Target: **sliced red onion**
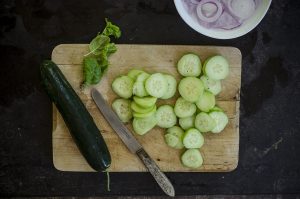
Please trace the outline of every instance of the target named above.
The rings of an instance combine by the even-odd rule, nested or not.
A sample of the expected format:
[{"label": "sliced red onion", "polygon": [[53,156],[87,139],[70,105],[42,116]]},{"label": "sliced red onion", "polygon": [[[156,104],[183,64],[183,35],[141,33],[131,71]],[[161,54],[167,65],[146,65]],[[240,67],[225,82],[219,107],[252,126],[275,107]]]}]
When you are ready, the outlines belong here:
[{"label": "sliced red onion", "polygon": [[198,4],[201,0],[190,0],[190,2],[194,4]]},{"label": "sliced red onion", "polygon": [[197,11],[197,15],[200,20],[204,22],[211,23],[217,21],[220,16],[221,16],[223,9],[222,4],[217,0],[201,0],[196,9]]},{"label": "sliced red onion", "polygon": [[216,28],[228,30],[233,29],[241,25],[244,21],[252,16],[255,10],[258,7],[262,0],[182,0],[185,4],[184,6],[190,15],[195,19],[203,26],[207,28]]},{"label": "sliced red onion", "polygon": [[242,21],[247,19],[253,15],[256,6],[254,0],[226,0],[222,2],[224,2],[228,10],[232,15],[236,17],[240,20]]},{"label": "sliced red onion", "polygon": [[198,3],[196,4],[192,3],[192,1],[190,0],[183,0],[185,9],[187,10],[189,14],[193,14],[195,12],[196,8],[196,7]]},{"label": "sliced red onion", "polygon": [[242,23],[240,22],[232,16],[227,12],[223,12],[223,13],[220,17],[215,23],[211,24],[211,28],[217,28],[229,30],[237,27],[241,25]]},{"label": "sliced red onion", "polygon": [[204,16],[209,18],[215,15],[218,9],[218,8],[215,4],[211,3],[205,3],[207,4],[203,4],[201,9],[203,14],[206,15]]}]

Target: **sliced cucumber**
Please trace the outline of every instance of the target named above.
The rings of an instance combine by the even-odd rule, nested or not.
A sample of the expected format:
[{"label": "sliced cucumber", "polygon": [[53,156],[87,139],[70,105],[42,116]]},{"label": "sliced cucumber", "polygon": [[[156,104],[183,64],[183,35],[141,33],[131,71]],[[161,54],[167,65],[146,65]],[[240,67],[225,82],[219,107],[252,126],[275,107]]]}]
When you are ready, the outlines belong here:
[{"label": "sliced cucumber", "polygon": [[205,74],[210,78],[215,80],[219,80],[224,79],[228,76],[229,72],[229,66],[228,61],[222,56],[219,55],[211,57],[205,61],[203,69]]},{"label": "sliced cucumber", "polygon": [[167,82],[167,90],[163,96],[160,98],[164,99],[168,99],[174,96],[176,92],[177,84],[177,83],[176,79],[172,76],[168,74],[164,74],[164,76]]},{"label": "sliced cucumber", "polygon": [[179,118],[179,125],[180,125],[182,129],[187,130],[187,129],[192,128],[194,127],[195,115],[192,116],[183,118]]},{"label": "sliced cucumber", "polygon": [[132,69],[128,72],[128,76],[134,80],[136,80],[137,76],[142,73],[144,73],[144,71],[136,69]]},{"label": "sliced cucumber", "polygon": [[134,102],[136,102],[136,104],[142,107],[146,108],[154,106],[157,100],[157,98],[153,97],[141,97],[143,98],[135,96],[133,98]]},{"label": "sliced cucumber", "polygon": [[187,101],[181,97],[179,97],[176,102],[174,107],[174,111],[177,117],[178,116],[179,118],[183,118],[192,116],[196,111],[196,105],[192,103]]},{"label": "sliced cucumber", "polygon": [[205,112],[209,112],[210,108],[211,110],[215,105],[215,97],[211,92],[207,91],[205,91],[201,96],[197,102],[196,103],[197,107],[202,111]]},{"label": "sliced cucumber", "polygon": [[181,142],[178,137],[172,134],[170,134],[168,133],[164,135],[166,144],[171,147],[175,148],[178,144],[180,142]]},{"label": "sliced cucumber", "polygon": [[224,129],[228,123],[228,118],[226,114],[222,112],[218,112],[220,111],[216,112],[213,112],[209,113],[209,116],[211,116],[215,122],[216,126],[210,131],[213,133],[219,133],[224,130]]},{"label": "sliced cucumber", "polygon": [[156,106],[152,106],[154,107],[149,111],[145,113],[133,112],[133,116],[137,118],[144,118],[149,117],[155,114],[156,110]]},{"label": "sliced cucumber", "polygon": [[187,130],[184,135],[183,140],[183,144],[185,147],[186,148],[201,148],[204,143],[204,138],[202,134],[196,129],[194,128],[190,128],[192,129]]},{"label": "sliced cucumber", "polygon": [[186,77],[182,79],[181,80],[179,83],[178,89],[181,96],[186,100],[190,102],[196,102],[203,93],[204,89],[203,83],[202,82],[199,78],[193,77]]},{"label": "sliced cucumber", "polygon": [[134,118],[133,121],[133,128],[136,134],[143,135],[152,129],[156,124],[157,123],[155,115],[154,114],[149,117],[143,118]]},{"label": "sliced cucumber", "polygon": [[159,107],[156,112],[157,124],[159,127],[164,128],[169,128],[173,126],[177,123],[177,118],[172,107],[173,106],[167,105],[163,105]]},{"label": "sliced cucumber", "polygon": [[167,134],[175,135],[175,136],[179,138],[179,142],[174,146],[175,147],[173,148],[180,149],[184,148],[182,140],[183,140],[184,131],[179,127],[178,126],[174,126],[168,129],[167,130]]},{"label": "sliced cucumber", "polygon": [[154,73],[146,80],[145,87],[147,92],[152,96],[158,98],[162,97],[166,92],[168,87],[167,81],[166,80],[163,74],[159,73]]},{"label": "sliced cucumber", "polygon": [[146,73],[147,72],[143,72],[141,73],[136,77],[136,81],[142,82],[146,82],[145,81],[149,76],[150,78],[150,74]]},{"label": "sliced cucumber", "polygon": [[139,97],[143,97],[149,95],[146,90],[145,87],[145,83],[146,79],[150,76],[148,73],[143,72],[141,73],[137,76],[136,80],[133,85],[133,94]]},{"label": "sliced cucumber", "polygon": [[201,73],[201,61],[199,57],[197,55],[193,54],[190,53],[183,56],[181,58],[178,62],[177,64],[178,72],[183,76],[196,77],[200,75]]},{"label": "sliced cucumber", "polygon": [[174,126],[170,128],[168,128],[166,132],[170,134],[176,135],[178,137],[182,138],[184,134],[184,133],[183,129],[178,126]]},{"label": "sliced cucumber", "polygon": [[220,107],[216,106],[214,106],[211,110],[210,108],[210,112],[223,112],[223,111]]},{"label": "sliced cucumber", "polygon": [[216,95],[220,93],[222,88],[221,85],[221,81],[219,80],[214,80],[210,78],[207,76],[204,75],[200,77],[200,79],[203,83],[205,90],[210,91],[212,94]]},{"label": "sliced cucumber", "polygon": [[144,84],[144,82],[136,81],[133,85],[133,94],[137,96],[142,97],[147,96],[148,94],[145,89]]},{"label": "sliced cucumber", "polygon": [[130,98],[132,95],[133,81],[130,77],[126,76],[120,76],[122,77],[118,77],[113,81],[112,86],[113,91],[119,96],[126,99]]},{"label": "sliced cucumber", "polygon": [[198,114],[197,115],[195,119],[195,127],[201,132],[208,132],[215,128],[216,124],[216,123],[212,117],[208,114],[204,112],[202,112]]},{"label": "sliced cucumber", "polygon": [[131,108],[134,112],[139,113],[147,113],[153,110],[153,109],[155,105],[154,105],[150,107],[145,108],[138,105],[137,103],[133,102],[131,104]]},{"label": "sliced cucumber", "polygon": [[189,149],[185,151],[181,157],[182,164],[187,167],[192,168],[196,168],[200,167],[203,163],[203,159],[201,154],[199,150],[197,149]]},{"label": "sliced cucumber", "polygon": [[131,105],[131,101],[126,99],[115,99],[112,104],[112,108],[118,116],[122,122],[128,122],[132,117],[132,112],[130,107]]}]

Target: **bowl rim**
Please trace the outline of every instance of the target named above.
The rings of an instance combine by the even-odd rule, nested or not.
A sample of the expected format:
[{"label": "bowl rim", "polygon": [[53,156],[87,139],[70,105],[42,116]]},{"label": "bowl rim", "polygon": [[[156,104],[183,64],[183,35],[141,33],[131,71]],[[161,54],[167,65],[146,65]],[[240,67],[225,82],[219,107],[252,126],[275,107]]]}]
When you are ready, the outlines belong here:
[{"label": "bowl rim", "polygon": [[272,0],[262,0],[263,5],[265,6],[260,6],[256,11],[255,18],[254,16],[252,17],[239,27],[235,28],[231,30],[213,29],[208,29],[202,26],[197,22],[188,14],[183,6],[183,4],[182,0],[174,0],[174,2],[176,9],[180,16],[186,24],[187,24],[193,29],[199,33],[200,33],[206,36],[217,39],[231,39],[236,38],[242,36],[246,34],[255,28],[262,20],[266,14],[270,7]]}]

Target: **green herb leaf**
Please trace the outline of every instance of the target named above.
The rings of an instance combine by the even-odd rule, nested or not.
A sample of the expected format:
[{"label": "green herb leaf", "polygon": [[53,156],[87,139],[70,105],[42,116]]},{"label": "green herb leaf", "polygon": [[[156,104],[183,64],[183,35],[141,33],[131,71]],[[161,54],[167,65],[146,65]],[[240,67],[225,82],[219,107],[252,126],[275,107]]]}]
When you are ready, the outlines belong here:
[{"label": "green herb leaf", "polygon": [[102,57],[101,55],[98,59],[98,62],[100,66],[102,72],[104,72],[108,66],[109,65],[108,58],[107,57],[102,55]]},{"label": "green herb leaf", "polygon": [[97,55],[101,54],[101,52],[110,41],[110,38],[107,36],[103,35],[99,35],[97,36],[91,41],[89,45],[90,53],[88,53],[88,55],[92,53],[92,54]]},{"label": "green herb leaf", "polygon": [[103,51],[106,52],[107,56],[109,56],[117,51],[117,49],[114,43],[110,43],[108,44],[104,47]]},{"label": "green herb leaf", "polygon": [[84,65],[83,66],[83,71],[85,79],[83,85],[86,86],[93,84],[97,84],[100,80],[102,75],[101,76],[102,72],[101,67],[98,62],[96,58],[94,57],[85,57],[83,61]]},{"label": "green herb leaf", "polygon": [[114,25],[106,19],[106,26],[102,33],[99,34],[90,42],[89,47],[90,52],[88,54],[84,55],[83,65],[84,81],[82,86],[84,87],[93,84],[97,84],[101,79],[104,73],[108,67],[109,66],[108,57],[113,53],[117,51],[116,45],[114,43],[110,43],[110,37],[108,36],[115,36],[113,37],[118,38],[121,36],[121,32],[118,26]]},{"label": "green herb leaf", "polygon": [[121,36],[121,32],[119,27],[113,24],[105,18],[106,24],[106,26],[102,33],[103,35],[110,36],[114,36],[115,38],[119,38]]}]

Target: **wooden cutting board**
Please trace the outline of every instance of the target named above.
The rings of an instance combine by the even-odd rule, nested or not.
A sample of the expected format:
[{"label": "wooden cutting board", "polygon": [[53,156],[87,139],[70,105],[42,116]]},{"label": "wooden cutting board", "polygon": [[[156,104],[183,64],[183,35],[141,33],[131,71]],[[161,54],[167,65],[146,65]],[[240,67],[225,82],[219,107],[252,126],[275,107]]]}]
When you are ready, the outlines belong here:
[{"label": "wooden cutting board", "polygon": [[[184,150],[176,150],[167,146],[164,141],[163,137],[165,130],[157,127],[152,130],[144,136],[135,135],[142,145],[163,171],[172,172],[228,172],[233,170],[237,167],[238,161],[239,139],[239,94],[241,78],[241,53],[237,48],[229,47],[203,46],[171,45],[133,45],[121,44],[117,45],[118,51],[109,58],[110,64],[107,72],[99,84],[94,87],[100,91],[109,104],[117,97],[113,92],[110,86],[114,78],[122,74],[126,74],[130,69],[135,68],[142,69],[150,73],[155,72],[163,72],[173,74],[178,80],[180,77],[175,67],[177,61],[184,53],[193,52],[199,55],[202,61],[208,57],[216,54],[220,54],[226,57],[230,64],[230,74],[228,78],[222,82],[223,91],[217,96],[217,104],[226,112],[229,117],[229,123],[223,132],[219,134],[205,133],[205,144],[200,150],[203,156],[204,160],[203,166],[197,170],[183,167],[180,161],[180,155]],[[57,64],[90,112],[102,134],[109,148],[112,158],[112,163],[109,170],[113,172],[137,172],[146,171],[145,167],[136,156],[130,153],[122,142],[103,117],[92,100],[90,94],[90,88],[82,91],[78,88],[83,79],[82,70],[82,56],[88,52],[88,45],[84,44],[63,44],[55,47],[52,53],[52,60]],[[58,170],[67,171],[93,171],[80,153],[72,139],[68,130],[61,116],[53,105],[53,159],[54,165]],[[170,100],[159,100],[157,104],[174,104],[176,97]],[[131,125],[127,124],[128,128],[132,130]]]}]

